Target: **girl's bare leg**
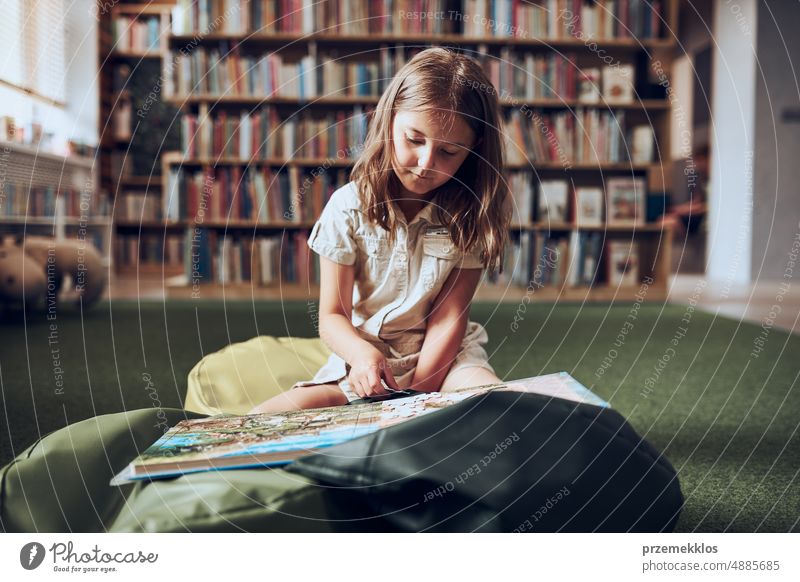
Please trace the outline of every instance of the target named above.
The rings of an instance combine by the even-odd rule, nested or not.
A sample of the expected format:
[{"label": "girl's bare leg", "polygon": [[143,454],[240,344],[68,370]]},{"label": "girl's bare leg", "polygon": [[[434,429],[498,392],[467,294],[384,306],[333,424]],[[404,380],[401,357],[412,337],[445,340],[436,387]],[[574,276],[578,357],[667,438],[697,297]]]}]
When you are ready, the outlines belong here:
[{"label": "girl's bare leg", "polygon": [[310,386],[300,387],[286,391],[267,400],[250,410],[248,414],[269,413],[343,405],[347,404],[348,399],[337,384],[320,384]]},{"label": "girl's bare leg", "polygon": [[480,386],[488,384],[493,384],[503,382],[497,376],[485,368],[478,366],[472,366],[459,369],[449,374],[445,379],[440,390],[442,392],[446,392],[460,388]]}]

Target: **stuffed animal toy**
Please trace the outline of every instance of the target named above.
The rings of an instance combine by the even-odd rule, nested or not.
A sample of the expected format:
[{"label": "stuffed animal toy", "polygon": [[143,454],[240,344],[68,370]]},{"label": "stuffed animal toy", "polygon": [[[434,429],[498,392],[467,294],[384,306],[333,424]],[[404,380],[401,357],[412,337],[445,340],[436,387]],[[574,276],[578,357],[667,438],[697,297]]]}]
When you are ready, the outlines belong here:
[{"label": "stuffed animal toy", "polygon": [[[50,305],[67,295],[81,301],[84,309],[101,299],[105,287],[107,275],[98,251],[90,242],[73,239],[57,241],[48,237],[27,236],[16,238],[12,243],[5,239],[0,241],[0,302],[7,304],[17,303]],[[64,281],[67,274],[70,279],[72,292],[62,294]]]}]

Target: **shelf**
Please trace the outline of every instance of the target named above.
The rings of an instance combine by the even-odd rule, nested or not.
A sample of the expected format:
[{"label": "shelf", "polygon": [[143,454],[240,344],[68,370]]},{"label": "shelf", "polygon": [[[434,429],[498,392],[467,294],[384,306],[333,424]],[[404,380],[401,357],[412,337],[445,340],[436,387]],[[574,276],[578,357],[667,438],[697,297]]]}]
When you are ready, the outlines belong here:
[{"label": "shelf", "polygon": [[[166,296],[170,299],[184,299],[277,300],[286,300],[319,301],[319,288],[317,284],[305,285],[295,283],[275,284],[264,286],[247,282],[241,283],[203,283],[194,288],[183,278],[178,277],[179,281],[166,285]],[[537,288],[530,294],[525,288],[514,285],[481,284],[476,292],[475,301],[519,303],[526,294],[533,301],[569,301],[573,302],[596,301],[632,301],[637,299],[640,292],[639,287],[612,287],[608,286],[588,287],[557,287],[553,286]],[[646,301],[664,301],[667,295],[667,288],[665,284],[661,286],[651,285],[648,289]]]},{"label": "shelf", "polygon": [[[196,94],[190,95],[172,95],[165,100],[175,105],[200,104],[208,103],[219,105],[271,105],[335,107],[358,105],[376,105],[380,98],[376,96],[317,96],[305,98],[286,96],[265,96]],[[513,98],[499,101],[502,107],[517,107],[524,105],[534,108],[552,109],[575,108],[579,107],[588,108],[663,111],[670,110],[671,104],[665,99],[650,99],[627,103],[599,102],[585,102],[572,99],[565,100],[557,99],[517,99]]]},{"label": "shelf", "polygon": [[[5,225],[33,225],[56,226],[58,222],[55,217],[32,217],[20,216],[18,217],[0,217],[0,224]],[[78,217],[67,217],[60,222],[67,226],[86,226],[90,227],[101,226],[109,226],[112,221],[108,218],[93,218],[83,221]]]},{"label": "shelf", "polygon": [[166,222],[147,220],[140,222],[136,220],[118,220],[114,223],[118,228],[127,229],[158,229],[181,230],[191,228],[223,229],[236,230],[250,229],[259,230],[304,230],[313,228],[315,222],[255,222],[247,220],[232,220],[228,221],[212,220],[205,220],[201,222],[196,222],[192,220],[185,220]]},{"label": "shelf", "polygon": [[201,228],[237,230],[253,229],[256,230],[303,230],[313,228],[315,222],[282,222],[278,221],[270,222],[255,222],[247,220],[238,220],[222,221],[207,220],[202,222],[187,221],[186,223],[188,228]]},{"label": "shelf", "polygon": [[[549,38],[529,39],[506,36],[495,36],[483,37],[454,34],[401,34],[381,35],[377,34],[355,35],[328,33],[312,33],[308,34],[286,33],[262,34],[258,33],[232,34],[213,33],[204,35],[199,31],[188,34],[172,35],[168,38],[170,46],[184,46],[189,43],[200,44],[213,44],[221,41],[247,45],[260,44],[267,45],[271,44],[296,46],[313,42],[319,45],[334,45],[339,46],[349,44],[374,46],[385,44],[403,44],[409,46],[419,45],[426,48],[437,45],[485,45],[509,47],[550,49],[555,48],[578,49],[586,46],[585,41],[575,38]],[[676,45],[675,39],[651,39],[639,40],[631,38],[598,40],[594,41],[598,47],[630,51],[671,48]]]},{"label": "shelf", "polygon": [[142,221],[125,219],[121,220],[117,219],[114,224],[118,229],[133,230],[183,230],[187,227],[187,223],[183,222],[166,222],[155,220],[146,220]]},{"label": "shelf", "polygon": [[[175,221],[167,223],[158,221],[146,220],[141,222],[134,220],[116,220],[115,225],[120,228],[131,229],[181,229],[197,227],[201,228],[239,230],[244,229],[267,230],[304,230],[313,228],[315,222],[255,222],[247,220],[232,220],[228,221],[210,220],[197,223],[190,220]],[[597,231],[605,232],[638,233],[661,233],[665,231],[664,227],[659,223],[652,223],[633,225],[601,225],[597,226],[577,225],[570,223],[547,223],[537,222],[535,223],[510,225],[509,230],[514,230],[546,232]]]},{"label": "shelf", "polygon": [[182,266],[165,266],[161,264],[145,263],[139,263],[131,265],[129,264],[116,266],[116,276],[139,276],[151,280],[157,277],[174,277],[181,274],[183,269]]},{"label": "shelf", "polygon": [[160,189],[162,185],[161,181],[163,176],[157,176],[155,175],[151,177],[147,176],[139,176],[121,177],[118,182],[119,185],[125,187],[139,187],[156,188]]},{"label": "shelf", "polygon": [[348,167],[354,164],[354,160],[350,159],[345,159],[333,160],[329,158],[317,158],[297,159],[289,160],[281,158],[270,158],[261,160],[255,159],[228,158],[224,157],[216,158],[191,158],[183,159],[179,156],[169,156],[165,153],[164,158],[167,163],[171,165],[194,166],[268,166],[291,166],[310,167],[326,165],[330,167]]},{"label": "shelf", "polygon": [[[525,38],[501,36],[478,36],[422,34],[350,35],[326,32],[265,34],[257,31],[243,34],[193,33],[168,36],[160,51],[127,52],[109,56],[116,59],[157,58],[169,59],[184,47],[211,49],[221,42],[250,55],[272,52],[289,54],[288,63],[301,53],[353,55],[373,54],[381,47],[402,44],[407,48],[446,45],[461,47],[470,55],[483,44],[494,57],[507,47],[519,55],[575,54],[579,64],[588,66],[597,56],[588,54],[587,41],[576,38]],[[378,104],[379,95],[346,95],[341,91],[330,95],[302,98],[284,95],[223,95],[197,94],[162,96],[163,100],[179,107],[182,113],[247,110],[274,105],[281,118],[310,107],[314,116],[342,110],[348,117],[358,105],[368,110]],[[522,233],[555,233],[555,237],[570,239],[573,232],[603,232],[602,239],[639,241],[640,264],[648,266],[655,280],[648,291],[647,300],[666,299],[670,233],[659,223],[635,225],[579,225],[569,222],[532,222],[510,227]],[[206,220],[200,222],[188,219],[166,223],[154,220],[119,220],[114,225],[121,236],[135,237],[138,232],[150,237],[191,235],[195,228],[208,228],[211,242],[219,239],[228,230],[237,239],[311,230],[316,222],[259,222],[247,220]],[[185,273],[162,277],[164,292],[168,298],[252,300],[319,300],[319,287],[314,285],[292,283],[263,286],[251,283],[205,283],[194,289]],[[569,112],[577,108],[586,111],[627,111],[632,121],[655,119],[657,139],[668,149],[671,104],[668,99],[647,99],[629,103],[583,102],[576,99],[528,99],[509,97],[499,101],[503,111],[524,106],[546,111],[542,114]],[[520,163],[506,164],[504,169],[575,180],[575,184],[599,184],[605,172],[615,175],[652,175],[662,169],[660,163],[602,162],[529,161],[525,155]],[[596,287],[544,287],[530,294],[522,287],[507,285],[481,285],[475,298],[480,301],[506,301],[518,303],[528,294],[535,301],[597,301],[636,300],[639,287],[613,288],[600,282]],[[300,168],[301,175],[321,166],[337,170],[351,168],[357,160],[341,157],[242,159],[224,156],[185,158],[183,152],[168,152],[161,155],[163,171],[185,165],[189,171],[215,167]],[[659,57],[677,46],[675,39],[638,39],[628,38],[593,41],[618,61],[635,64],[640,57]],[[131,188],[159,187],[158,193],[167,190],[169,176],[114,179],[120,186]],[[162,278],[161,264],[120,266],[120,272]],[[677,1],[670,0],[663,3],[664,30],[671,31],[677,23]],[[391,56],[403,59],[405,52],[398,47]]]},{"label": "shelf", "polygon": [[68,155],[64,155],[47,152],[36,146],[0,140],[0,149],[16,154],[33,158],[37,161],[45,161],[61,163],[66,166],[92,169],[97,159],[91,157]]},{"label": "shelf", "polygon": [[112,51],[107,54],[105,58],[110,60],[113,59],[136,59],[140,60],[147,59],[162,59],[164,55],[162,53],[155,51]]},{"label": "shelf", "polygon": [[[170,165],[193,166],[260,166],[313,167],[320,166],[348,168],[356,162],[353,158],[341,159],[323,158],[289,159],[279,158],[257,159],[246,159],[225,157],[213,158],[181,158],[179,154],[170,153],[163,156],[165,162]],[[658,164],[608,163],[573,163],[567,169],[561,162],[529,162],[531,163],[506,164],[504,169],[509,170],[525,169],[534,170],[593,171],[646,171],[659,166]]]}]

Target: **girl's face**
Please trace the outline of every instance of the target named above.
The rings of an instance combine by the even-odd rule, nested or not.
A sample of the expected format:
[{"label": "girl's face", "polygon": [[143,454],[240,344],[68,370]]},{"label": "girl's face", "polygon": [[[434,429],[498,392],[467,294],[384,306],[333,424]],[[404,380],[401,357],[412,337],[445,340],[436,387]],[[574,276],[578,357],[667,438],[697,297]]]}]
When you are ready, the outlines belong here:
[{"label": "girl's face", "polygon": [[392,128],[393,150],[393,169],[405,188],[407,197],[421,198],[426,194],[444,184],[456,173],[474,145],[475,135],[473,131],[460,115],[456,114],[444,120],[432,111],[398,111],[394,118]]}]

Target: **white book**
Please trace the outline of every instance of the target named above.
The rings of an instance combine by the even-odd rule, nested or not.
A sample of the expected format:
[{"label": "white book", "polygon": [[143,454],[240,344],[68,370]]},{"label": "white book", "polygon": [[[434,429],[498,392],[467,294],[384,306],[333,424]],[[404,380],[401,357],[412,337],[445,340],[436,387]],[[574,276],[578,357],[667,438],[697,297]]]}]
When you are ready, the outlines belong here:
[{"label": "white book", "polygon": [[538,221],[547,223],[568,222],[568,190],[569,188],[567,180],[544,180],[540,182],[540,193],[538,203],[538,208],[539,212]]},{"label": "white book", "polygon": [[637,177],[635,178],[611,178],[607,180],[606,211],[606,222],[611,225],[615,224],[626,225],[635,225],[644,223],[646,185],[645,178]]},{"label": "white book", "polygon": [[603,190],[599,187],[578,187],[576,190],[576,221],[579,226],[598,226],[602,225],[603,219]]},{"label": "white book", "polygon": [[610,241],[608,244],[608,284],[617,287],[636,286],[639,282],[638,242],[633,241]]},{"label": "white book", "polygon": [[186,34],[187,30],[187,26],[185,20],[186,13],[185,13],[183,4],[179,3],[172,7],[172,33],[175,35],[179,35]]},{"label": "white book", "polygon": [[646,164],[652,162],[654,151],[654,134],[651,125],[638,125],[633,128],[632,132],[631,156],[631,161],[635,164]]},{"label": "white book", "polygon": [[182,173],[179,168],[172,167],[169,171],[167,190],[162,199],[162,215],[167,222],[172,221],[176,221],[180,219],[179,210],[179,183]]},{"label": "white book", "polygon": [[240,116],[239,141],[239,158],[247,160],[252,156],[251,146],[252,140],[252,133],[251,118],[249,112],[243,112]]},{"label": "white book", "polygon": [[614,64],[605,66],[602,71],[603,85],[603,97],[607,103],[632,103],[634,100],[634,69],[631,64]]},{"label": "white book", "polygon": [[566,282],[568,286],[577,286],[579,282],[579,270],[580,244],[581,240],[579,231],[576,230],[571,232],[570,239],[568,257],[569,260],[567,269]]}]

